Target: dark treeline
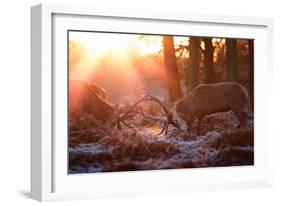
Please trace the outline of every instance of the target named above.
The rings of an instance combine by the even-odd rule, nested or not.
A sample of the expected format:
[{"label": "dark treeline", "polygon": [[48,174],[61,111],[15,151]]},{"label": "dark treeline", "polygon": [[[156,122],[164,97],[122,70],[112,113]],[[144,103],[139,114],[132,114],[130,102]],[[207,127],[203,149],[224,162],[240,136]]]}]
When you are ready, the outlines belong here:
[{"label": "dark treeline", "polygon": [[[254,62],[254,41],[252,40],[228,38],[194,37],[189,37],[189,42],[188,46],[174,45],[173,36],[163,36],[163,53],[165,68],[166,68],[168,92],[170,101],[174,101],[186,95],[199,84],[206,83],[212,83],[226,81],[234,81],[240,83],[248,90],[252,106],[253,108]],[[181,53],[186,52],[188,56],[177,55],[177,51]],[[185,82],[182,85],[181,82]]]}]

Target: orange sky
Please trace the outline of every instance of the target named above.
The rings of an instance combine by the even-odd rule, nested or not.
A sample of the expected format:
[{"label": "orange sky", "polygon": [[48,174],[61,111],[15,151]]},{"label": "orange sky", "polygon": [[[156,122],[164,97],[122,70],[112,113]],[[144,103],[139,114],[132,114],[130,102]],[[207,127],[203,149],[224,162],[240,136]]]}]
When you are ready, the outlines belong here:
[{"label": "orange sky", "polygon": [[[139,50],[140,54],[144,55],[151,54],[157,52],[161,49],[162,45],[162,36],[154,35],[142,35],[146,37],[144,39],[140,40],[141,35],[135,34],[104,33],[96,32],[75,32],[69,32],[69,40],[78,42],[83,44],[87,49],[90,54],[97,55],[101,55],[107,52],[116,52],[118,53],[123,50],[132,47]],[[187,37],[175,37],[175,45],[183,42],[187,43]]]}]

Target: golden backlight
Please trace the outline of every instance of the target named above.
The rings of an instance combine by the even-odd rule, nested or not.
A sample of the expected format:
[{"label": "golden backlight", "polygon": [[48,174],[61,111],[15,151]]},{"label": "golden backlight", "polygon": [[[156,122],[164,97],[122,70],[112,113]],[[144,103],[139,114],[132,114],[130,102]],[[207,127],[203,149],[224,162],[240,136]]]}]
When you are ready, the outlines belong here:
[{"label": "golden backlight", "polygon": [[[139,58],[158,53],[162,47],[162,36],[154,35],[128,34],[110,33],[88,32],[81,32],[71,31],[69,34],[70,49],[69,54],[70,52],[70,64],[72,63],[71,60],[79,58],[84,66],[83,70],[90,65],[102,59],[106,56],[110,56],[112,58],[118,58],[119,61],[128,61],[130,57]],[[188,44],[187,37],[174,37],[175,45],[180,44]],[[72,67],[76,65],[68,65]],[[95,68],[91,66],[91,70]]]},{"label": "golden backlight", "polygon": [[244,40],[209,37],[157,35],[78,31],[68,31],[68,116],[69,174],[123,171],[190,168],[225,166],[253,165],[254,161],[253,115],[248,97],[253,97],[253,40]]}]

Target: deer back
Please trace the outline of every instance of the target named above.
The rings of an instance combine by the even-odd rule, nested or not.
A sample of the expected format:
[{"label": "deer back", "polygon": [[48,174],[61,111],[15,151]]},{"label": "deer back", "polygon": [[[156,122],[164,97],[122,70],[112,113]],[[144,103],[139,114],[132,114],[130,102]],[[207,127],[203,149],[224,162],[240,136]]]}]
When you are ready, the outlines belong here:
[{"label": "deer back", "polygon": [[105,120],[111,118],[113,114],[114,110],[114,108],[110,105],[97,94],[95,90],[96,84],[94,88],[91,85],[84,81],[71,79],[69,82],[69,111],[71,116],[75,116],[83,113],[92,114],[98,119],[103,120]]},{"label": "deer back", "polygon": [[177,112],[193,117],[198,117],[210,114],[219,112],[223,112],[234,109],[237,110],[241,109],[248,105],[248,95],[246,89],[241,85],[237,83],[233,82],[219,82],[221,83],[205,84],[200,85],[193,90],[189,96],[181,100],[177,105]]}]

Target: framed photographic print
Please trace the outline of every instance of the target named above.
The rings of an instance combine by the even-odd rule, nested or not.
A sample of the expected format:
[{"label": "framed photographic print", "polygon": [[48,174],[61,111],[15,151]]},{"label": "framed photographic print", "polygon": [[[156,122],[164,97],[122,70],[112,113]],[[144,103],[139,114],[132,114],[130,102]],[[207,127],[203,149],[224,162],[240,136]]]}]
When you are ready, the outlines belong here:
[{"label": "framed photographic print", "polygon": [[35,6],[31,9],[32,71],[32,116],[31,193],[33,198],[42,201],[88,198],[153,193],[200,191],[204,190],[272,186],[272,147],[273,135],[268,128],[268,119],[270,104],[270,92],[272,73],[272,20],[267,18],[241,17],[136,11],[127,11],[47,4]]}]

